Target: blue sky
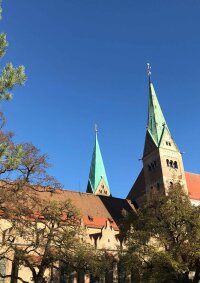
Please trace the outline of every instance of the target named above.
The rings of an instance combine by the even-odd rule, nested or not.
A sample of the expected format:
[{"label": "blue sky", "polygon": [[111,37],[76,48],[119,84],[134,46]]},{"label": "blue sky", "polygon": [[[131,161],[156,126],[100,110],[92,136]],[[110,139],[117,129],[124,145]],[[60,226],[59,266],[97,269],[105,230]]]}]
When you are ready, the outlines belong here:
[{"label": "blue sky", "polygon": [[129,191],[142,166],[140,159],[142,155],[147,119],[148,83],[145,63],[150,62],[152,66],[152,78],[156,92],[171,132],[181,151],[185,151],[184,158],[185,171],[200,173],[200,128],[199,124],[200,94],[200,0],[170,0],[166,1],[154,0],[45,0],[19,1],[3,0],[3,19],[0,23],[0,30],[7,33],[9,44],[8,53],[0,63],[1,68],[6,62],[12,61],[14,65],[25,64],[28,79],[24,87],[15,88],[13,102],[1,103],[1,109],[5,112],[7,119],[7,129],[12,130],[16,133],[15,142],[31,142],[49,155],[49,161],[53,166],[49,171],[68,189],[82,191],[86,190],[90,164],[94,142],[94,124],[98,123],[99,133],[99,140],[111,190],[114,196],[125,197]]}]

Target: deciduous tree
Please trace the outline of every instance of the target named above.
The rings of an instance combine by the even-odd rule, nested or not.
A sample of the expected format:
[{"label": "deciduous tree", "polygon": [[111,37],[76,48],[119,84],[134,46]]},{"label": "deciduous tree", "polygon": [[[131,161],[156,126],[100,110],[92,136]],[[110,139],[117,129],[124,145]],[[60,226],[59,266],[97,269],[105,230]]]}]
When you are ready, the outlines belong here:
[{"label": "deciduous tree", "polygon": [[187,194],[183,190],[179,184],[170,188],[167,194],[155,193],[147,202],[144,206],[139,209],[136,217],[128,221],[130,225],[127,240],[128,250],[123,259],[128,270],[131,270],[134,275],[136,282],[169,283],[175,282],[188,283],[198,283],[200,278],[200,208],[192,205]]}]

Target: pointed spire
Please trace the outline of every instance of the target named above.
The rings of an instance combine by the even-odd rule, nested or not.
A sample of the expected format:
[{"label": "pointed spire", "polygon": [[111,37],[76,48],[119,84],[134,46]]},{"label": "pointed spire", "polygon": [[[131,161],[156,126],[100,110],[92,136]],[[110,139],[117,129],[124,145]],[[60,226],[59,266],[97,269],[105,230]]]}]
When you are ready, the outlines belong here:
[{"label": "pointed spire", "polygon": [[157,146],[159,145],[162,134],[164,130],[164,128],[168,128],[163,114],[155,92],[153,84],[151,80],[151,68],[150,64],[147,64],[148,68],[149,88],[149,96],[148,115],[148,123],[147,127],[148,131],[153,139],[153,140]]},{"label": "pointed spire", "polygon": [[108,182],[101,152],[98,140],[98,134],[97,125],[95,125],[95,144],[93,152],[90,170],[89,179],[88,181],[87,192],[97,194],[107,195],[109,196],[110,195],[110,191]]},{"label": "pointed spire", "polygon": [[148,115],[148,120],[146,136],[144,148],[143,157],[147,155],[154,150],[159,147],[164,146],[165,142],[163,144],[162,142],[164,138],[164,137],[168,136],[168,140],[170,138],[174,145],[174,149],[179,150],[175,142],[172,137],[170,132],[163,114],[155,92],[153,84],[151,80],[151,67],[149,63],[147,65],[148,69],[149,91]]}]

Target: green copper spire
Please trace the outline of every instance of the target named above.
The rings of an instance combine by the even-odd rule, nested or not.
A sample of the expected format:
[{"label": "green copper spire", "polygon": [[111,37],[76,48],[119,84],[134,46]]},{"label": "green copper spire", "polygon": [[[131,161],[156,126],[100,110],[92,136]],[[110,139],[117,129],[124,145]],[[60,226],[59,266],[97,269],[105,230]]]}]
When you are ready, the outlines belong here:
[{"label": "green copper spire", "polygon": [[146,137],[144,151],[143,157],[149,153],[154,150],[154,149],[164,145],[164,142],[162,145],[162,141],[164,137],[164,136],[168,135],[173,143],[176,149],[178,150],[178,149],[171,135],[165,119],[158,101],[155,90],[153,84],[151,80],[151,69],[150,64],[147,64],[148,68],[149,89],[149,93],[148,114],[148,120]]},{"label": "green copper spire", "polygon": [[101,152],[98,141],[97,132],[97,127],[95,127],[95,144],[93,152],[91,164],[89,177],[87,189],[87,192],[97,194],[106,195],[110,195],[109,185],[108,182],[104,165],[102,157]]},{"label": "green copper spire", "polygon": [[155,92],[154,87],[151,81],[151,69],[150,64],[147,64],[148,68],[149,88],[149,96],[148,115],[148,122],[147,129],[151,136],[156,146],[159,146],[160,142],[164,129],[164,128],[168,128],[163,114]]},{"label": "green copper spire", "polygon": [[157,146],[159,145],[160,141],[164,128],[167,128],[167,125],[163,114],[160,106],[155,92],[154,87],[151,81],[149,79],[149,96],[148,115],[148,123],[147,128],[153,140]]}]

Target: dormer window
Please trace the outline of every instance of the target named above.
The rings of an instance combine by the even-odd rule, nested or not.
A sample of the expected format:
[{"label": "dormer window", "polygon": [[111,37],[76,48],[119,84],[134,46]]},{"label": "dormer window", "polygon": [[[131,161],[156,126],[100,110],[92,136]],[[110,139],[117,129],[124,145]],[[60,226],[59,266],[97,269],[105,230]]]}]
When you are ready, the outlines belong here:
[{"label": "dormer window", "polygon": [[90,220],[92,222],[94,220],[92,216],[88,215],[89,222]]}]

